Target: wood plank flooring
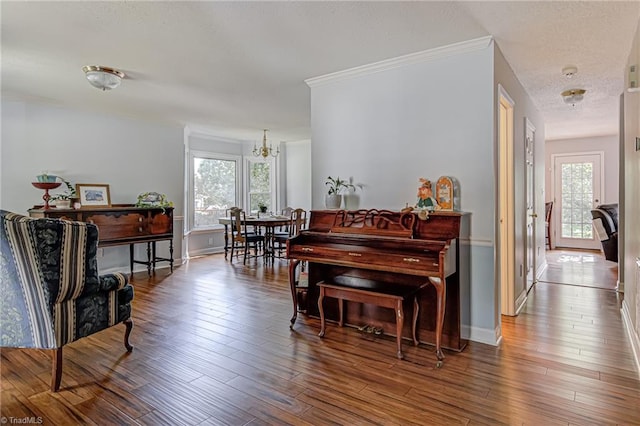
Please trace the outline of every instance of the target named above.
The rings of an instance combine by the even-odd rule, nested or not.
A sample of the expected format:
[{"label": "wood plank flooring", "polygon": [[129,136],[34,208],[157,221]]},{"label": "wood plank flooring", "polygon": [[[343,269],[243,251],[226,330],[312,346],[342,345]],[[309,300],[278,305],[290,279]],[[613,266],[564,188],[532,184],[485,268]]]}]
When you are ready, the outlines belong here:
[{"label": "wood plank flooring", "polygon": [[9,349],[1,350],[1,415],[8,419],[40,418],[45,425],[95,424],[100,425],[338,425],[438,425],[443,424],[484,425],[640,425],[640,380],[620,318],[620,296],[615,291],[540,282],[532,290],[523,312],[516,318],[503,318],[503,343],[499,348],[472,342],[462,353],[446,352],[445,365],[436,370],[433,347],[404,345],[405,361],[396,360],[394,338],[363,336],[354,328],[341,329],[331,322],[325,339],[318,339],[319,321],[301,315],[293,331],[288,330],[291,307],[285,261],[276,261],[276,268],[264,268],[261,263],[229,265],[220,254],[196,259],[176,269],[170,276],[165,268],[150,279],[143,273],[135,275],[133,352],[127,355],[122,342],[124,326],[118,326],[66,346],[61,391],[55,394],[49,391],[51,359],[48,351]]},{"label": "wood plank flooring", "polygon": [[571,250],[573,249],[559,249],[546,251],[547,268],[544,270],[539,279],[541,281],[571,285],[584,286],[614,290],[616,289],[618,273],[618,263],[611,261],[607,261],[601,251]]}]

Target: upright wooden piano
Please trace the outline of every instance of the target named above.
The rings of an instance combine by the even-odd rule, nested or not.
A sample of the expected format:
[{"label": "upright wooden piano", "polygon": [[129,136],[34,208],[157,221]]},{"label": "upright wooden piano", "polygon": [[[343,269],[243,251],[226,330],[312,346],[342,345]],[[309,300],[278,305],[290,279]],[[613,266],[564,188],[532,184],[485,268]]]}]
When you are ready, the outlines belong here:
[{"label": "upright wooden piano", "polygon": [[[309,228],[288,241],[289,275],[294,309],[290,324],[293,328],[299,310],[313,316],[318,316],[318,282],[330,281],[339,276],[359,277],[368,280],[379,280],[400,285],[422,287],[419,293],[420,306],[419,311],[418,334],[420,342],[435,345],[439,366],[444,357],[442,347],[461,352],[468,342],[461,337],[461,315],[468,305],[469,260],[468,245],[459,244],[460,237],[468,237],[470,215],[461,212],[441,211],[431,212],[426,220],[418,219],[416,212],[394,212],[383,210],[336,211],[315,210],[310,213]],[[395,318],[390,311],[366,304],[347,302],[344,309],[346,324],[358,327],[371,322],[382,327],[386,334],[395,334]],[[298,292],[299,265],[302,260],[308,262],[308,287],[304,299]],[[326,318],[338,319],[338,303],[334,300],[325,303]],[[461,298],[461,287],[466,289]]]}]

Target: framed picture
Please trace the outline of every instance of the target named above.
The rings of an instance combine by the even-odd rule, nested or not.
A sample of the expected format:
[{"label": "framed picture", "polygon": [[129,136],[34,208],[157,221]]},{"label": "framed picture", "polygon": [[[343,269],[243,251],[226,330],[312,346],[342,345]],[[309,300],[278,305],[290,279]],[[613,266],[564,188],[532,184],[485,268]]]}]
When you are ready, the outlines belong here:
[{"label": "framed picture", "polygon": [[76,191],[80,200],[82,207],[95,206],[111,207],[109,184],[80,184],[79,182],[76,186]]}]

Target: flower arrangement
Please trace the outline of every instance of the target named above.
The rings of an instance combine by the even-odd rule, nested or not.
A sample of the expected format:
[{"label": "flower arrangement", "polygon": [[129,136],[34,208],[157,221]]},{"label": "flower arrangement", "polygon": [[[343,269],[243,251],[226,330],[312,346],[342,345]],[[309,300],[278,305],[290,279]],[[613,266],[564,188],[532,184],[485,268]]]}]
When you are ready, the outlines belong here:
[{"label": "flower arrangement", "polygon": [[167,200],[166,195],[156,192],[146,192],[138,195],[137,200],[134,207],[147,208],[161,208],[164,214],[166,208],[175,206],[172,201]]},{"label": "flower arrangement", "polygon": [[63,178],[58,176],[59,179],[65,184],[66,188],[65,192],[57,194],[51,196],[50,200],[54,201],[57,200],[70,200],[77,197],[77,193],[75,188],[68,181]]}]

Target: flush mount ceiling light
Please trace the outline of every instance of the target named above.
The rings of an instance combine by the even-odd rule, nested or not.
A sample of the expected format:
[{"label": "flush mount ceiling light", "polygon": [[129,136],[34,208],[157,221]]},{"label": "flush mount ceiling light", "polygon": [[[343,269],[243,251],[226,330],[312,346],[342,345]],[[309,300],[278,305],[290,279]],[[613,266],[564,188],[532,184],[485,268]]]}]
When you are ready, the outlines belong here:
[{"label": "flush mount ceiling light", "polygon": [[87,79],[91,85],[104,91],[113,89],[119,86],[125,75],[124,73],[115,69],[107,67],[93,65],[95,66],[85,66],[82,68],[85,73]]},{"label": "flush mount ceiling light", "polygon": [[566,78],[570,79],[574,77],[576,75],[578,71],[577,67],[576,67],[572,65],[568,65],[562,69],[562,73]]},{"label": "flush mount ceiling light", "polygon": [[560,94],[563,98],[565,103],[570,104],[573,106],[577,103],[583,100],[586,90],[582,89],[570,89],[565,91]]}]

